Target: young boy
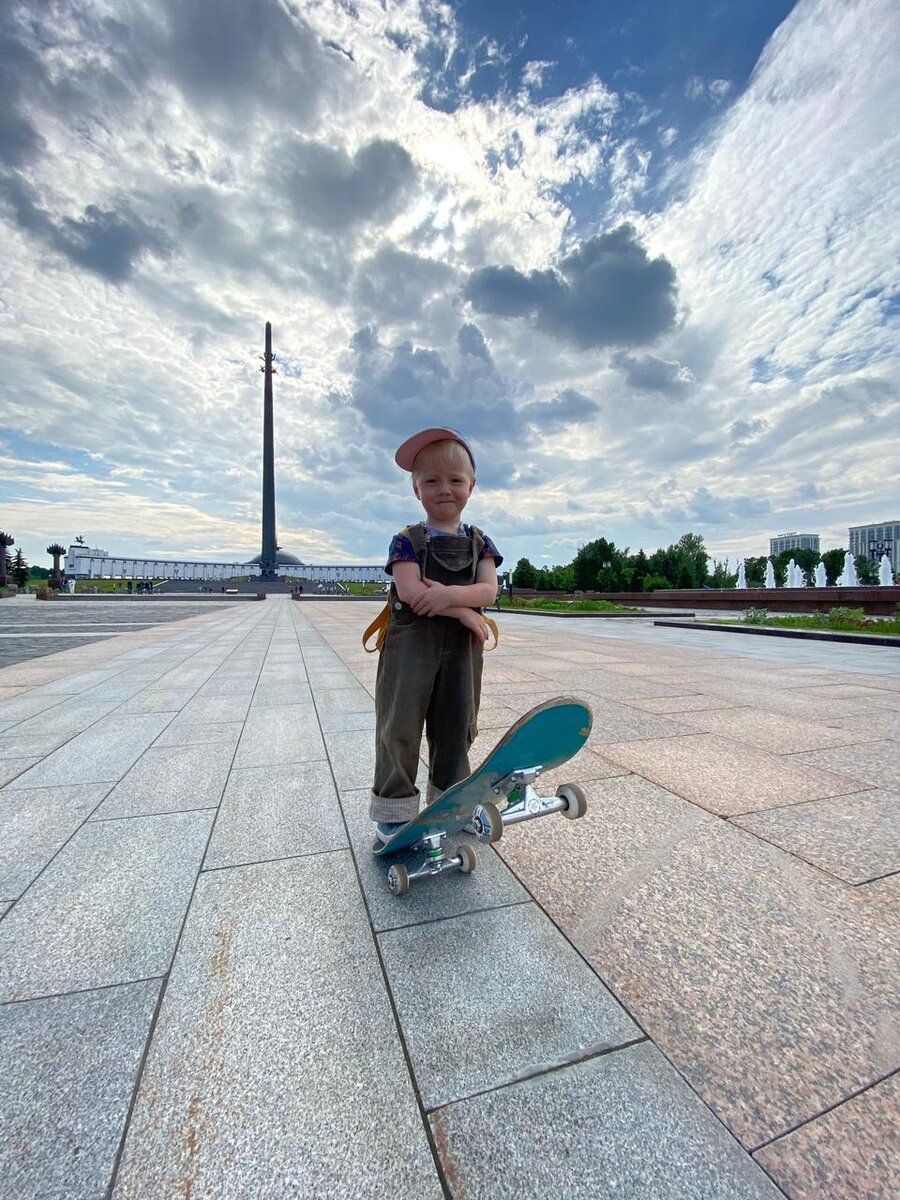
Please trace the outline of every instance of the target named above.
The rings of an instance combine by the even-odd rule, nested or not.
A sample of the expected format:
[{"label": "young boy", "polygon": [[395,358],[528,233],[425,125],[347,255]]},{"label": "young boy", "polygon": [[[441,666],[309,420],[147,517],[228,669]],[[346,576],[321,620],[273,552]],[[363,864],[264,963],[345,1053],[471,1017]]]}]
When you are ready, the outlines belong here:
[{"label": "young boy", "polygon": [[394,536],[385,569],[393,578],[390,595],[391,619],[379,659],[376,682],[376,763],[369,815],[376,823],[376,836],[383,842],[418,813],[420,796],[416,783],[423,726],[429,747],[428,801],[469,773],[468,750],[475,735],[481,687],[483,647],[487,631],[478,609],[491,603],[497,594],[497,567],[503,560],[491,540],[478,527],[461,524],[461,515],[475,486],[475,459],[463,436],[447,427],[422,430],[402,444],[394,457],[400,467],[412,473],[413,490],[425,509],[426,520]]}]

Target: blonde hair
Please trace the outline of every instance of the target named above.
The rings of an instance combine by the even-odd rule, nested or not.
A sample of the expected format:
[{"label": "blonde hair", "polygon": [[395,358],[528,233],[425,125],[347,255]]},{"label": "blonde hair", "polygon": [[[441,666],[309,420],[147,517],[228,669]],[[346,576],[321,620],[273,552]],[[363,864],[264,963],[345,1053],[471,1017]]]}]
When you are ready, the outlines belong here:
[{"label": "blonde hair", "polygon": [[413,464],[412,475],[413,483],[417,484],[423,474],[438,467],[445,467],[458,470],[471,481],[475,480],[474,466],[468,452],[460,442],[452,439],[445,439],[426,446],[417,454]]}]

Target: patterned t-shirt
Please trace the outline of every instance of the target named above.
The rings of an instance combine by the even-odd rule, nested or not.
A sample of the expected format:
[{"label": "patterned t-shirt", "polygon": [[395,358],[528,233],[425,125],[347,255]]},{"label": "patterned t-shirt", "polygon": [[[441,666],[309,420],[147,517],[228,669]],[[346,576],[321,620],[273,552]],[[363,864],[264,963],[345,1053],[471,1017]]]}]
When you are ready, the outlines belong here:
[{"label": "patterned t-shirt", "polygon": [[[398,533],[392,540],[385,570],[388,574],[392,574],[392,565],[397,562],[419,562],[413,546],[411,540],[402,533]],[[484,533],[484,546],[479,556],[479,561],[486,558],[494,559],[495,566],[499,566],[503,562],[503,558],[490,538]],[[462,524],[459,531],[462,536],[471,537],[471,526]],[[444,532],[428,527],[426,532],[439,536]]]}]

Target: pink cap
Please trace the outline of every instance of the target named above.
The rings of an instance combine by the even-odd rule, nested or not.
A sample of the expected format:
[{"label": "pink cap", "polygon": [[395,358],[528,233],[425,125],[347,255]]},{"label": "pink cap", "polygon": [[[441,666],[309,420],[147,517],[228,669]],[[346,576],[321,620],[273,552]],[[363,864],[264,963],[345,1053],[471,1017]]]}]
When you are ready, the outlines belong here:
[{"label": "pink cap", "polygon": [[419,452],[429,445],[444,440],[453,440],[459,442],[466,450],[472,462],[473,472],[476,468],[474,456],[470,447],[467,442],[459,432],[447,427],[438,427],[420,431],[405,441],[396,451],[395,460],[400,467],[407,471],[412,471],[415,459]]}]

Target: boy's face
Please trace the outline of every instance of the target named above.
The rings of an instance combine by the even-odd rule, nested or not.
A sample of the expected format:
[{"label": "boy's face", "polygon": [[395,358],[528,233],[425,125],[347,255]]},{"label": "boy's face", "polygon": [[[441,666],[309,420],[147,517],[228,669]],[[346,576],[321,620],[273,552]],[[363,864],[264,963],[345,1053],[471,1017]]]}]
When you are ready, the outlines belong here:
[{"label": "boy's face", "polygon": [[430,525],[455,532],[460,522],[460,517],[475,486],[475,481],[469,478],[465,471],[453,466],[436,465],[420,473],[414,483],[414,492],[424,506]]}]

